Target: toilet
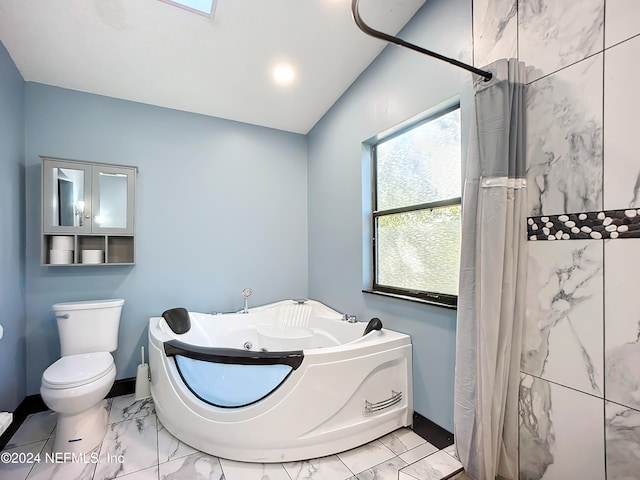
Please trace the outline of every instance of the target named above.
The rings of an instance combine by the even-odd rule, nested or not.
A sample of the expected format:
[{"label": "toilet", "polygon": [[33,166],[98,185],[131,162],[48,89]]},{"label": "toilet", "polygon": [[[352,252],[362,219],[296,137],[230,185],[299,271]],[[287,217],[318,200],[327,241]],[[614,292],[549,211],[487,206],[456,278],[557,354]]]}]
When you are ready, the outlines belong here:
[{"label": "toilet", "polygon": [[40,391],[44,403],[57,414],[56,436],[53,448],[53,452],[88,453],[99,445],[105,436],[108,422],[108,413],[102,403],[115,381],[116,371],[114,360],[110,352],[116,351],[118,343],[118,332],[123,299],[57,303],[52,307],[57,321],[61,350],[61,358],[47,368],[43,373]]}]

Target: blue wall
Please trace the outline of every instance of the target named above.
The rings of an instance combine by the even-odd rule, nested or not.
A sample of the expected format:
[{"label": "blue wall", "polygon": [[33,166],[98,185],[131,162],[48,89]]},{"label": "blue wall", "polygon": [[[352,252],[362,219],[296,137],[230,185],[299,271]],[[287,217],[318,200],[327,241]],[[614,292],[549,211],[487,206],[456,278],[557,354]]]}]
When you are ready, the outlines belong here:
[{"label": "blue wall", "polygon": [[[59,357],[59,339],[51,307],[55,302],[107,298],[124,298],[118,349],[115,355],[119,378],[134,377],[139,359],[139,345],[147,343],[146,332],[149,317],[158,316],[167,308],[182,306],[198,311],[228,311],[242,308],[242,288],[253,287],[252,305],[307,295],[308,266],[307,261],[306,139],[302,135],[41,85],[26,83],[26,246],[27,394],[38,393],[43,370]],[[66,267],[40,266],[40,155],[139,166],[136,197],[136,266]]]},{"label": "blue wall", "polygon": [[4,46],[0,42],[0,176],[2,183],[0,190],[0,308],[2,312],[0,323],[4,328],[4,338],[0,340],[0,363],[2,370],[0,377],[0,411],[13,411],[24,397],[26,365],[25,349],[24,248],[24,81],[14,64]]},{"label": "blue wall", "polygon": [[[362,279],[368,277],[370,249],[366,233],[369,229],[369,185],[367,177],[369,161],[363,153],[362,142],[444,102],[461,97],[463,119],[465,124],[469,114],[466,101],[471,87],[470,74],[449,65],[408,50],[390,45],[349,89],[308,135],[309,268],[309,295],[340,310],[356,314],[364,321],[378,315],[385,325],[411,335],[414,349],[414,409],[446,429],[453,430],[453,395],[456,311],[361,293],[362,288],[371,286]],[[449,56],[462,58],[471,64],[471,0],[429,0],[400,34],[402,39]]]},{"label": "blue wall", "polygon": [[[19,359],[13,380],[0,380],[0,390],[21,401],[26,377],[26,394],[38,393],[42,371],[59,356],[58,334],[50,306],[59,301],[125,297],[116,362],[120,379],[134,376],[141,344],[145,344],[148,319],[175,305],[202,311],[228,311],[241,308],[241,289],[254,288],[253,305],[286,298],[310,296],[365,320],[379,315],[387,326],[411,334],[414,345],[414,409],[447,429],[453,430],[453,376],[455,352],[455,311],[362,293],[368,270],[368,201],[367,162],[363,155],[362,142],[440,104],[462,96],[463,122],[468,118],[466,100],[470,86],[470,75],[452,66],[391,45],[384,51],[306,137],[276,130],[30,83],[24,85],[4,50],[0,54],[0,67],[10,65],[11,78],[0,77],[0,99],[11,97],[11,114],[0,113],[0,122],[11,124],[0,133],[12,137],[0,147],[2,173],[9,178],[7,195],[18,206],[1,210],[14,231],[1,233],[2,253],[11,259],[11,269],[0,273],[3,283],[13,282],[13,288],[2,291],[16,320],[10,342],[5,342],[0,354]],[[138,166],[136,221],[136,266],[50,267],[40,266],[40,155]],[[471,61],[471,0],[429,0],[401,34],[405,39],[434,50]],[[24,240],[26,271],[21,271],[19,244]],[[28,362],[23,363],[25,330]],[[26,189],[24,204],[20,199],[22,183]]]}]

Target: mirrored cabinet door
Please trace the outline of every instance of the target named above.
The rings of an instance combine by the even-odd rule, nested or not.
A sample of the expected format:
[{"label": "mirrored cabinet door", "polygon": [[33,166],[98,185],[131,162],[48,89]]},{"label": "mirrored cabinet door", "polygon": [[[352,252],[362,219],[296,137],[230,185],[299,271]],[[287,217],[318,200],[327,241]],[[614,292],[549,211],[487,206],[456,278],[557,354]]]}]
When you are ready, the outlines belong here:
[{"label": "mirrored cabinet door", "polygon": [[80,163],[50,160],[44,162],[43,175],[43,230],[53,233],[85,233],[91,231],[91,167]]},{"label": "mirrored cabinet door", "polygon": [[133,234],[134,220],[134,199],[135,169],[131,168],[102,165],[95,165],[93,169],[92,184],[92,220],[93,224],[92,232],[99,233]]}]

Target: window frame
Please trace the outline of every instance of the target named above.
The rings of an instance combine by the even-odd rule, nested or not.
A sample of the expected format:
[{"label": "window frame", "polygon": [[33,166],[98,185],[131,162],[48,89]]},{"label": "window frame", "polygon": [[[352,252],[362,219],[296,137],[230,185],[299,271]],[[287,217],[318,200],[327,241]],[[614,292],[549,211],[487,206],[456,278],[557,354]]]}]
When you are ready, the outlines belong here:
[{"label": "window frame", "polygon": [[[409,300],[453,309],[457,309],[457,295],[396,287],[378,283],[377,226],[377,220],[381,217],[402,213],[433,209],[441,207],[462,205],[462,196],[401,207],[378,210],[377,180],[378,176],[377,146],[391,139],[399,136],[456,110],[461,110],[460,102],[451,105],[408,125],[389,135],[379,138],[373,143],[369,145],[371,164],[371,225],[370,245],[372,270],[371,275],[371,289],[364,289],[365,292]],[[460,166],[462,170],[462,157]]]}]

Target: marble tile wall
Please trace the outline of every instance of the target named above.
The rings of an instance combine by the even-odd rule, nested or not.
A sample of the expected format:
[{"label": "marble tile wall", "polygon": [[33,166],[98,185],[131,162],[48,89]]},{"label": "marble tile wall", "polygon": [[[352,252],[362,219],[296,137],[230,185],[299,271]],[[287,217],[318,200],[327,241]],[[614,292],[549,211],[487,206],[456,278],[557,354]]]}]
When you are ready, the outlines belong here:
[{"label": "marble tile wall", "polygon": [[517,54],[517,0],[473,0],[474,64],[479,67],[501,58],[515,58]]},{"label": "marble tile wall", "polygon": [[602,99],[603,55],[599,54],[528,84],[526,96],[526,147],[528,167],[527,187],[530,215],[541,215],[592,211],[602,209]]},{"label": "marble tile wall", "polygon": [[[520,413],[520,480],[582,478],[592,480],[640,479],[640,313],[636,299],[640,286],[640,238],[598,240],[577,240],[562,242],[529,242],[527,305],[521,364]],[[478,68],[500,58],[516,56],[527,65],[527,161],[528,215],[533,217],[640,208],[640,135],[637,128],[640,105],[640,90],[637,79],[640,75],[640,0],[583,0],[579,2],[552,0],[474,0],[474,58]]]},{"label": "marble tile wall", "polygon": [[[632,59],[637,59],[640,48],[640,37],[636,36],[605,51],[604,90],[605,99],[604,108],[604,120],[606,127],[606,134],[604,140],[604,154],[607,160],[604,164],[604,208],[615,205],[616,208],[640,207],[640,137],[637,133],[637,117],[640,104],[640,91],[637,86],[637,65]],[[607,32],[610,24],[615,24],[615,20],[607,18]],[[623,3],[608,0],[607,5]],[[640,8],[637,1],[634,4],[636,9]],[[635,16],[636,22],[640,24],[640,19]]]},{"label": "marble tile wall", "polygon": [[602,396],[604,390],[602,361],[603,355],[603,252],[602,243],[585,240],[578,240],[569,242],[529,242],[529,270],[521,368],[522,372],[594,395]]}]

